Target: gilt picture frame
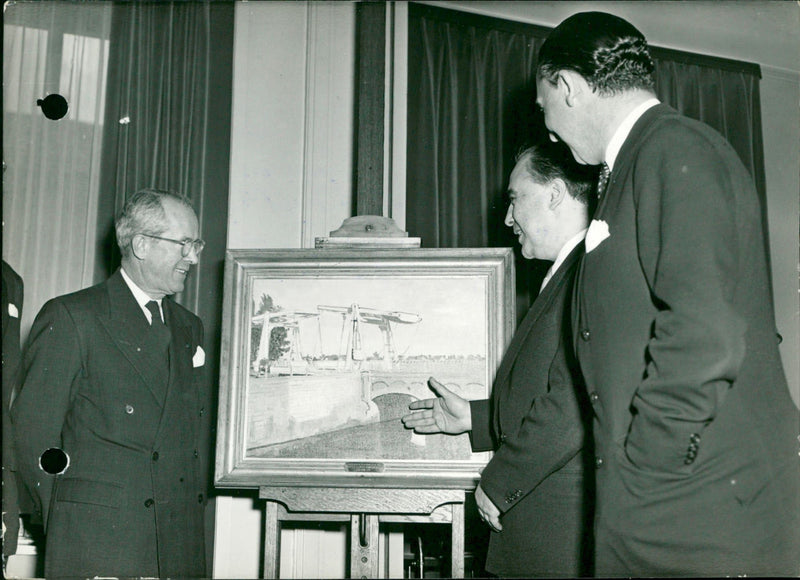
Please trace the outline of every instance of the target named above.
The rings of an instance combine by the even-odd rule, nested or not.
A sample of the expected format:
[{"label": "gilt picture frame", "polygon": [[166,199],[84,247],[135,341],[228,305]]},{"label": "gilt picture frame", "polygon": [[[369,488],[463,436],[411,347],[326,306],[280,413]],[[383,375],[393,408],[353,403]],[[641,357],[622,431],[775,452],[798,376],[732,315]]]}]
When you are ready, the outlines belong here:
[{"label": "gilt picture frame", "polygon": [[227,250],[225,262],[224,293],[215,482],[219,488],[257,488],[264,485],[453,488],[473,489],[491,453],[472,453],[467,435],[420,435],[404,428],[400,418],[413,400],[434,397],[427,380],[433,376],[466,399],[489,399],[493,378],[514,329],[514,259],[510,248],[464,249],[327,249]]}]

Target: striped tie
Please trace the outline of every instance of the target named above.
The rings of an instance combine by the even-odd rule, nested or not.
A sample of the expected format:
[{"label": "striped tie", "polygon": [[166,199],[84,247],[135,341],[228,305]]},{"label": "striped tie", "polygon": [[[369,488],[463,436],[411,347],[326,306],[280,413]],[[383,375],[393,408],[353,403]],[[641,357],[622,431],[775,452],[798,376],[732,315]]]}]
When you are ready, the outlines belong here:
[{"label": "striped tie", "polygon": [[598,199],[604,194],[607,187],[611,171],[607,164],[604,162],[601,167],[600,173],[598,179],[597,191],[597,195]]}]

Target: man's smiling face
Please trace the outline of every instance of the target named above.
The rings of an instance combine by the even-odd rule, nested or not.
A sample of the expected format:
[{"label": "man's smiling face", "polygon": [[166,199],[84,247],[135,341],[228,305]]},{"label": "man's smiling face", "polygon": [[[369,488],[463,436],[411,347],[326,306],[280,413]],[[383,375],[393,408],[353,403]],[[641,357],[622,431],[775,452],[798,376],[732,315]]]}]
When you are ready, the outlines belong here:
[{"label": "man's smiling face", "polygon": [[509,179],[509,205],[504,223],[513,229],[521,245],[522,255],[527,259],[553,259],[546,254],[546,242],[550,233],[550,224],[548,218],[550,214],[548,207],[549,187],[535,182],[522,166],[522,162],[518,162]]},{"label": "man's smiling face", "polygon": [[[193,248],[186,257],[182,256],[182,246],[173,242],[146,237],[149,247],[147,254],[141,265],[141,279],[138,283],[147,294],[156,299],[168,295],[173,295],[183,290],[190,267],[198,262],[198,255]],[[170,198],[163,198],[162,203],[164,211],[166,228],[159,236],[176,240],[197,240],[199,228],[197,218],[191,209]]]}]

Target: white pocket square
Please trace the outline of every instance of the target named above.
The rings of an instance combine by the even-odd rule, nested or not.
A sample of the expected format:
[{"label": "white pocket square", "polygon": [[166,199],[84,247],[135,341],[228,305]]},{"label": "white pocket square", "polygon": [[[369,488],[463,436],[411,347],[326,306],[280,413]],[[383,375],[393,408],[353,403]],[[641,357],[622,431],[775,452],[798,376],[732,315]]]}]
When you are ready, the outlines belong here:
[{"label": "white pocket square", "polygon": [[192,359],[193,367],[200,367],[204,365],[205,361],[205,355],[204,350],[199,345]]},{"label": "white pocket square", "polygon": [[8,315],[14,318],[19,318],[19,313],[18,309],[15,304],[9,303],[8,306]]},{"label": "white pocket square", "polygon": [[588,253],[595,249],[604,240],[610,236],[608,224],[602,220],[592,220],[585,237],[585,243],[586,253]]}]

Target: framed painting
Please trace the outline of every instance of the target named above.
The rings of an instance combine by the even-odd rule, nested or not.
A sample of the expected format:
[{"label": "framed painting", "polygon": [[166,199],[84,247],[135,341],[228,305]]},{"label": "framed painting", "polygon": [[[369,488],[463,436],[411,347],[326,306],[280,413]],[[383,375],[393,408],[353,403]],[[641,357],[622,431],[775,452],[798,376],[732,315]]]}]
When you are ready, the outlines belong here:
[{"label": "framed painting", "polygon": [[217,487],[259,487],[265,485],[473,488],[491,454],[471,452],[468,435],[420,435],[404,428],[400,419],[412,401],[434,396],[427,383],[432,376],[469,400],[489,398],[493,379],[514,327],[514,275],[512,250],[505,248],[479,249],[369,249],[230,250],[226,253],[220,388],[215,475]]}]

